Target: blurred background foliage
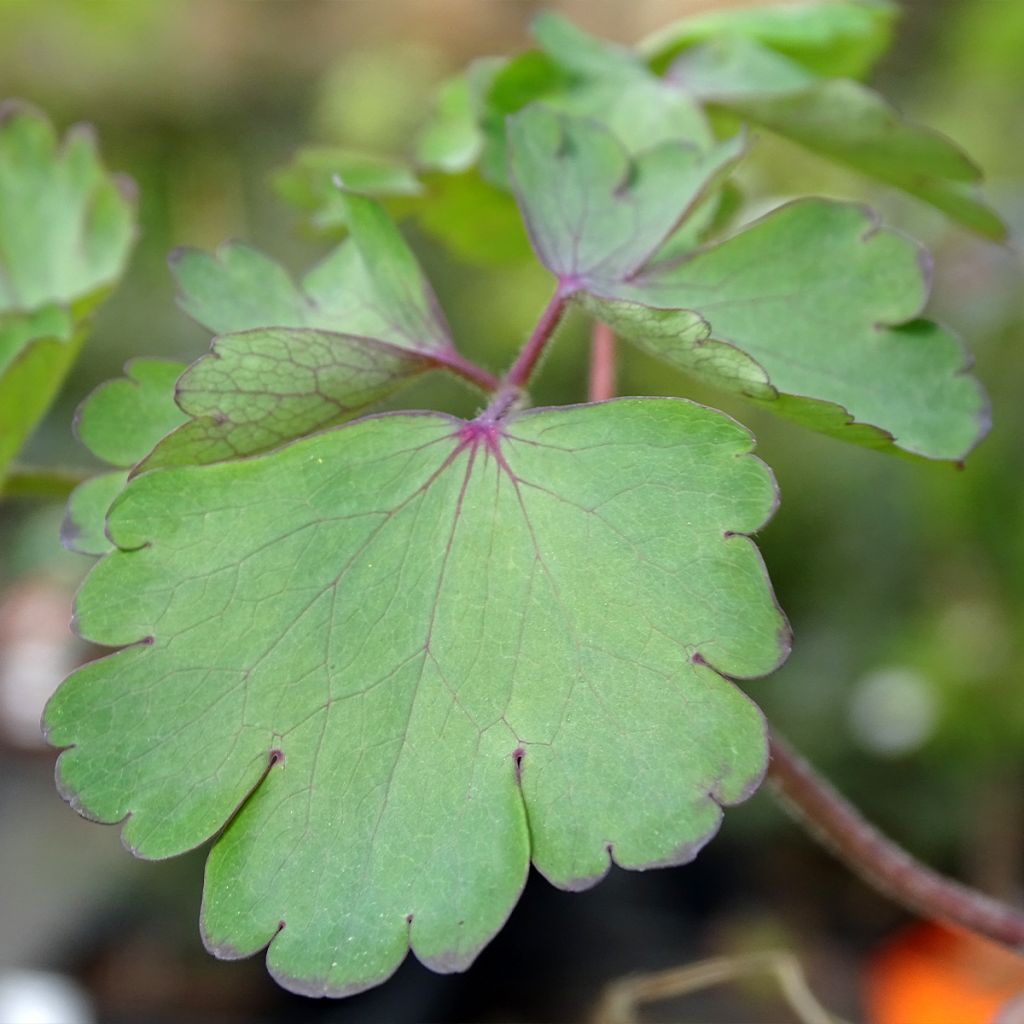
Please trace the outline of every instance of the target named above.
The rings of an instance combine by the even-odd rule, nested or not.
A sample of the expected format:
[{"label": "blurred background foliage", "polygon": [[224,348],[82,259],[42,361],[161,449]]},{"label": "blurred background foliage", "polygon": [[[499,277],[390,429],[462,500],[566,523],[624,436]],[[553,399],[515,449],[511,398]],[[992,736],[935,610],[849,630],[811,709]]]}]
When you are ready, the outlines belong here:
[{"label": "blurred background foliage", "polygon": [[[875,454],[813,435],[701,390],[633,351],[621,367],[621,392],[684,394],[728,409],[753,428],[782,488],[782,507],[759,541],[797,638],[793,657],[777,675],[748,687],[773,721],[879,824],[929,862],[1007,899],[1020,899],[1024,874],[1024,304],[1018,245],[1024,226],[1024,5],[1010,0],[914,0],[906,3],[895,46],[872,80],[908,113],[949,133],[986,168],[991,199],[1010,223],[1015,241],[1004,247],[975,240],[911,199],[878,190],[785,143],[763,141],[741,175],[755,204],[807,192],[868,200],[936,253],[935,315],[967,338],[993,402],[995,429],[962,470]],[[618,872],[584,897],[557,893],[535,878],[509,926],[466,977],[441,978],[410,963],[382,990],[339,1005],[302,1002],[274,989],[257,962],[218,965],[201,953],[196,932],[202,856],[159,866],[137,864],[120,849],[116,831],[84,824],[62,805],[51,785],[52,756],[36,739],[37,711],[62,674],[86,655],[67,634],[68,601],[88,562],[58,548],[59,506],[9,502],[0,516],[0,970],[50,969],[75,979],[85,994],[81,1020],[333,1020],[579,1020],[608,981],[627,972],[667,967],[708,955],[784,946],[799,952],[821,999],[851,1019],[885,1020],[877,990],[905,917],[807,844],[763,794],[727,815],[722,834],[691,867],[641,876]],[[217,0],[48,1],[0,4],[0,94],[35,102],[61,126],[85,119],[97,125],[107,166],[130,173],[140,184],[142,235],[128,276],[100,314],[83,356],[26,453],[26,461],[85,466],[89,458],[68,429],[77,402],[136,354],[193,360],[206,348],[206,334],[176,309],[165,254],[179,243],[209,247],[242,237],[300,271],[325,252],[274,194],[270,177],[309,143],[406,157],[438,83],[475,56],[521,48],[535,5],[523,0],[391,0],[387,3]],[[409,231],[466,353],[497,371],[509,361],[548,295],[548,277],[529,262],[483,268],[467,265],[412,226]],[[564,12],[595,33],[629,42],[682,14],[757,0],[611,0],[563,4]],[[534,396],[540,403],[579,401],[586,390],[586,324],[570,321],[543,368]],[[658,1019],[779,1020],[785,1016],[770,991],[755,987],[688,1000]],[[399,399],[470,414],[479,399],[458,384],[431,379]],[[1024,979],[986,963],[963,984],[1003,995]]]}]

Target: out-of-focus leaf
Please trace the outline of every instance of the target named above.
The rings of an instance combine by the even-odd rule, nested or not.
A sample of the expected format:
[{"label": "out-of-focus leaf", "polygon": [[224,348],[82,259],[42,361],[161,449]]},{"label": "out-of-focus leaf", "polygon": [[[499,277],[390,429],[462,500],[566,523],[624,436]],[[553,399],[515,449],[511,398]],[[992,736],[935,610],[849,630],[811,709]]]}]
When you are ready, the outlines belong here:
[{"label": "out-of-focus leaf", "polygon": [[351,151],[338,147],[308,147],[299,151],[288,165],[275,172],[271,178],[272,187],[282,199],[304,214],[311,228],[320,235],[341,235],[348,227],[348,208],[337,182],[351,192],[376,197],[386,203],[393,214],[400,215],[410,207],[410,200],[422,194],[423,188],[414,170],[400,161]]},{"label": "out-of-focus leaf", "polygon": [[78,485],[69,498],[61,528],[61,543],[68,549],[85,555],[100,556],[112,550],[113,546],[105,532],[106,519],[112,503],[123,490],[128,480],[128,473],[124,471],[114,471],[99,474]]},{"label": "out-of-focus leaf", "polygon": [[102,384],[83,402],[76,415],[75,426],[78,437],[96,456],[114,466],[128,468],[140,461],[160,439],[177,427],[187,418],[175,402],[175,384],[186,368],[182,363],[158,359],[137,359],[125,365],[125,376]]},{"label": "out-of-focus leaf", "polygon": [[135,207],[133,187],[128,179],[108,174],[100,162],[93,133],[84,125],[71,129],[61,143],[49,122],[36,111],[18,102],[0,105],[0,477],[54,397],[87,332],[89,316],[123,273],[134,236]]},{"label": "out-of-focus leaf", "polygon": [[1005,237],[1005,227],[998,215],[975,195],[973,187],[981,179],[979,170],[957,146],[940,134],[906,120],[882,96],[852,80],[814,78],[796,64],[752,42],[725,38],[684,52],[670,69],[669,78],[690,94],[880,181],[893,185],[933,205],[964,226],[996,240]]},{"label": "out-of-focus leaf", "polygon": [[788,57],[799,65],[821,76],[862,78],[889,46],[898,7],[887,0],[817,0],[813,2],[786,3],[772,6],[709,12],[683,19],[660,30],[640,43],[639,48],[656,72],[663,73],[680,53],[700,43],[726,38],[751,39]]}]

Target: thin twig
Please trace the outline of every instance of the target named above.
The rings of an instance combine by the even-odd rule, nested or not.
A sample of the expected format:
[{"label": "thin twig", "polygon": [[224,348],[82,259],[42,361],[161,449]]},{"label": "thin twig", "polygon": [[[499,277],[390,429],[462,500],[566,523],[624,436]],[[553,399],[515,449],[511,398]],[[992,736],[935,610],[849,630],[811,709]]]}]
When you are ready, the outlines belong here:
[{"label": "thin twig", "polygon": [[90,474],[82,470],[50,467],[22,466],[14,466],[0,483],[0,498],[27,498],[64,500],[78,484],[89,478]]},{"label": "thin twig", "polygon": [[595,321],[592,334],[589,382],[589,401],[594,402],[605,401],[613,397],[616,392],[616,339],[611,327],[600,321]]},{"label": "thin twig", "polygon": [[793,954],[782,951],[766,951],[741,956],[712,958],[688,966],[624,978],[607,986],[593,1015],[593,1024],[636,1024],[638,1009],[645,1004],[681,997],[712,986],[739,981],[762,974],[770,974],[778,983],[783,997],[800,1024],[840,1024],[839,1020],[820,1004],[809,987],[799,961]]},{"label": "thin twig", "polygon": [[1024,912],[929,869],[864,819],[862,815],[778,735],[770,736],[771,760],[767,778],[784,806],[820,842],[828,848],[866,882],[915,914],[961,926],[1019,951],[1024,949]]}]

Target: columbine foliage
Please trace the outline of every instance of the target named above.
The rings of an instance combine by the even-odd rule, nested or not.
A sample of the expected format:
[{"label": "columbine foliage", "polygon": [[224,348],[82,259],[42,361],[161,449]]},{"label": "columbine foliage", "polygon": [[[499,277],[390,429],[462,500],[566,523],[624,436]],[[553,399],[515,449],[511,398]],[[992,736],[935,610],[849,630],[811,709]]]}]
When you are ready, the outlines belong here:
[{"label": "columbine foliage", "polygon": [[[671,365],[837,438],[932,459],[961,460],[986,431],[986,402],[953,337],[920,317],[929,288],[919,248],[859,206],[802,198],[738,230],[727,227],[740,202],[728,177],[751,143],[750,127],[765,127],[918,195],[983,233],[1000,233],[993,215],[963,188],[976,172],[950,142],[902,120],[869,89],[826,72],[861,75],[881,49],[892,11],[886,4],[839,2],[824,6],[690,20],[633,51],[594,39],[549,14],[536,25],[541,50],[478,65],[446,86],[420,148],[423,181],[387,162],[325,154],[300,159],[279,181],[327,226],[345,225],[349,236],[299,283],[255,249],[232,244],[214,257],[183,250],[172,261],[184,310],[219,336],[191,368],[144,360],[88,399],[78,417],[81,440],[116,468],[74,494],[64,535],[77,549],[104,555],[78,595],[77,625],[85,639],[118,650],[67,679],[45,712],[63,794],[87,817],[122,824],[126,843],[141,857],[167,857],[214,839],[206,876],[202,933],[218,956],[245,956],[266,946],[273,974],[298,992],[343,995],[381,982],[411,949],[437,970],[463,969],[511,912],[531,862],[556,885],[578,889],[599,880],[612,861],[631,869],[685,862],[715,833],[723,807],[748,796],[767,764],[764,719],[732,680],[769,674],[788,652],[788,631],[751,538],[775,509],[775,486],[744,429],[722,414],[680,399],[630,399],[530,411],[526,386],[569,303]],[[352,189],[377,186],[471,255],[482,223],[501,226],[492,246],[507,257],[525,235],[554,278],[554,296],[520,355],[500,382],[460,355],[425,277],[382,205]],[[458,375],[490,396],[471,421],[427,411],[358,416],[413,376],[435,368]]]},{"label": "columbine foliage", "polygon": [[22,103],[6,103],[0,106],[0,485],[12,459],[49,406],[86,335],[91,314],[123,272],[134,236],[134,188],[127,178],[109,175],[100,164],[92,132],[84,125],[71,130],[61,144],[46,118]]}]

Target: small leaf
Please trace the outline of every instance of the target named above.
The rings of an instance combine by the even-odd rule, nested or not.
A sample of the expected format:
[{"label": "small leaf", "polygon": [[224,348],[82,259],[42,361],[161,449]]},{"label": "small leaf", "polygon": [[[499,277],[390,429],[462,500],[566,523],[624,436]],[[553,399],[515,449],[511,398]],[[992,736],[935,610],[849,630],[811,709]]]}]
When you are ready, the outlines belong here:
[{"label": "small leaf", "polygon": [[639,45],[656,72],[662,73],[680,53],[700,43],[723,38],[750,39],[788,57],[797,64],[819,75],[862,78],[889,46],[898,8],[885,0],[831,0],[825,3],[814,0],[759,8],[716,11],[689,17],[665,27]]},{"label": "small leaf", "polygon": [[412,206],[411,201],[422,194],[423,187],[414,171],[402,162],[374,155],[364,154],[341,148],[312,146],[300,150],[288,165],[276,171],[271,178],[272,186],[279,196],[303,214],[315,234],[336,238],[348,230],[348,207],[335,182],[340,178],[353,193],[377,197],[386,203],[396,216]]},{"label": "small leaf", "polygon": [[557,115],[542,106],[533,106],[509,121],[510,169],[530,238],[541,261],[566,284],[585,288],[626,279],[637,270],[742,155],[743,141],[739,137],[717,145],[709,154],[682,143],[665,143],[632,158],[614,135],[592,122]]},{"label": "small leaf", "polygon": [[125,470],[99,474],[76,486],[69,499],[61,529],[61,542],[65,548],[85,555],[100,556],[113,550],[113,545],[105,533],[105,523],[111,505],[123,490],[128,480],[128,474]]},{"label": "small leaf", "polygon": [[299,288],[281,266],[250,247],[236,243],[223,248],[216,258],[194,250],[180,250],[172,262],[178,280],[181,306],[199,322],[222,335],[213,342],[211,354],[200,359],[182,378],[178,391],[179,406],[193,417],[158,445],[137,471],[163,466],[213,462],[260,452],[350,418],[401,386],[411,377],[440,366],[463,371],[467,365],[456,350],[434,294],[403,237],[380,205],[364,197],[345,195],[351,236],[307,275]]},{"label": "small leaf", "polygon": [[[781,208],[727,241],[679,260],[654,261],[613,292],[615,301],[587,300],[587,308],[645,349],[676,366],[744,396],[765,402],[771,410],[827,434],[875,447],[895,446],[909,453],[935,459],[961,460],[988,431],[988,402],[978,382],[966,372],[968,361],[960,342],[939,326],[917,319],[929,295],[921,249],[903,236],[880,228],[869,212],[857,206],[807,199]],[[703,332],[694,326],[695,316],[704,320]]]},{"label": "small leaf", "polygon": [[467,170],[477,162],[484,142],[478,124],[478,100],[474,93],[474,80],[469,72],[449,79],[439,89],[431,117],[417,142],[416,151],[416,163],[420,168],[456,173]]},{"label": "small leaf", "polygon": [[210,463],[266,451],[294,439],[354,417],[412,377],[437,366],[420,354],[378,340],[306,329],[267,329],[223,335],[213,341],[212,354],[199,360],[183,374],[178,386],[178,404],[192,419],[164,439],[142,463],[138,472],[164,466]]},{"label": "small leaf", "polygon": [[[127,469],[143,459],[159,440],[188,419],[175,402],[175,383],[185,368],[184,364],[156,359],[136,359],[125,365],[125,376],[101,385],[79,406],[74,423],[77,436],[97,457],[114,466]],[[62,544],[71,550],[90,555],[105,554],[112,546],[105,534],[105,521],[110,506],[127,482],[128,472],[103,473],[78,485],[70,496],[61,532]]]},{"label": "small leaf", "polygon": [[906,120],[883,97],[854,81],[842,79],[816,79],[785,58],[745,40],[725,39],[686,51],[671,68],[669,77],[687,92],[855,170],[903,190],[940,209],[956,221],[990,238],[1002,240],[1007,230],[1000,219],[970,188],[980,180],[980,172],[961,150],[941,134]]},{"label": "small leaf", "polygon": [[129,468],[145,457],[158,441],[188,419],[175,402],[175,384],[186,367],[181,363],[157,359],[136,359],[125,365],[125,376],[101,385],[81,405],[76,415],[75,428],[79,439],[99,458],[114,466]]},{"label": "small leaf", "polygon": [[565,72],[585,78],[628,79],[645,70],[642,60],[632,51],[625,47],[599,39],[585,32],[566,18],[552,11],[545,11],[533,19],[531,29],[541,48]]},{"label": "small leaf", "polygon": [[248,955],[269,944],[268,967],[287,988],[310,994],[344,995],[381,982],[409,950],[438,971],[462,970],[501,926],[522,889],[530,861],[557,886],[580,889],[602,877],[611,861],[634,868],[689,861],[717,829],[722,806],[749,796],[767,762],[764,723],[755,706],[727,679],[769,673],[785,653],[789,637],[750,535],[775,507],[774,484],[742,428],[721,414],[681,400],[634,399],[469,422],[426,412],[367,418],[254,459],[146,474],[133,481],[111,511],[109,530],[118,548],[93,570],[78,598],[78,628],[93,642],[127,649],[81,668],[60,689],[45,713],[49,739],[65,749],[57,767],[61,791],[87,817],[124,824],[123,839],[140,857],[170,857],[217,836],[207,867],[202,929],[209,947],[225,958]]},{"label": "small leaf", "polygon": [[134,190],[128,179],[107,174],[99,160],[92,131],[82,125],[70,130],[61,144],[48,120],[28,106],[9,102],[0,106],[0,395],[0,477],[54,397],[85,336],[89,316],[123,272],[134,237]]},{"label": "small leaf", "polygon": [[216,258],[194,249],[179,249],[172,257],[172,265],[180,290],[179,303],[190,316],[217,334],[271,327],[311,327],[374,338],[419,352],[451,352],[451,336],[431,289],[406,242],[380,205],[369,199],[339,192],[347,207],[351,236],[307,275],[299,288],[280,265],[247,245],[236,243],[223,247]]}]

